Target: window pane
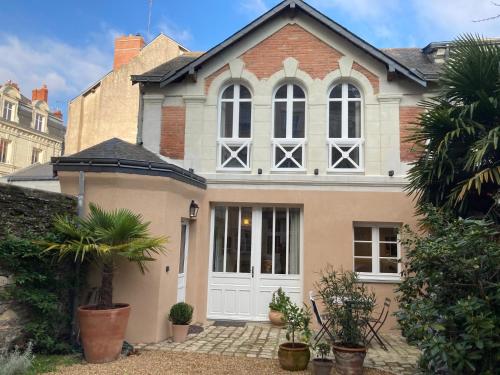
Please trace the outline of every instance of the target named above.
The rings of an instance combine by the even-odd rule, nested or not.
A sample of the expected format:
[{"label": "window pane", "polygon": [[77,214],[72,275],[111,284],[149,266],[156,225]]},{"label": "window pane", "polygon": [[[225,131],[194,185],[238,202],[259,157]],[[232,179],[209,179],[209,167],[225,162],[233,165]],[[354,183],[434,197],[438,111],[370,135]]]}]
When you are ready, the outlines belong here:
[{"label": "window pane", "polygon": [[275,269],[274,274],[286,274],[286,244],[287,240],[286,217],[286,209],[276,209],[275,250]]},{"label": "window pane", "polygon": [[[303,159],[303,155],[302,154],[303,149],[302,147],[298,147],[292,154],[293,159],[301,166],[302,166]],[[294,165],[296,166],[293,166],[298,168],[300,166]],[[290,149],[293,149],[291,146]]]},{"label": "window pane", "polygon": [[348,102],[348,138],[361,138],[361,102],[357,101],[355,102]]},{"label": "window pane", "polygon": [[232,135],[233,125],[233,102],[221,102],[221,138],[232,138],[233,134]]},{"label": "window pane", "polygon": [[379,231],[380,237],[380,241],[388,241],[397,242],[398,228],[380,228]]},{"label": "window pane", "polygon": [[[232,158],[230,151],[226,147],[222,147],[221,152],[221,164],[226,168],[240,168],[247,167],[248,163],[248,154],[247,156],[248,149],[245,147],[237,154],[238,158]],[[229,146],[230,149],[234,151],[238,150],[240,146]],[[229,158],[231,160],[225,164],[224,164]],[[241,161],[237,159],[241,159]]]},{"label": "window pane", "polygon": [[252,209],[248,207],[243,207],[241,210],[241,227],[240,250],[240,256],[239,273],[250,273],[251,267],[251,244],[252,222]]},{"label": "window pane", "polygon": [[380,262],[380,272],[383,273],[398,273],[398,261],[395,259],[381,259]]},{"label": "window pane", "polygon": [[293,102],[293,109],[292,132],[292,138],[304,138],[305,130],[305,102]]},{"label": "window pane", "polygon": [[301,87],[297,86],[299,85],[294,85],[293,88],[293,98],[296,99],[303,99],[305,98],[305,94]]},{"label": "window pane", "polygon": [[240,102],[239,121],[239,137],[242,138],[250,138],[251,136],[251,102]]},{"label": "window pane", "polygon": [[354,255],[357,256],[372,256],[372,243],[370,242],[355,242],[354,245]]},{"label": "window pane", "polygon": [[[342,159],[343,157],[340,151],[336,147],[332,147],[332,166],[340,160],[341,160],[335,167],[335,169],[343,168],[344,169],[349,169],[358,168],[359,164],[359,147],[354,148],[348,155],[352,161],[346,158]],[[343,146],[339,148],[344,152],[348,152],[351,148],[351,146]]]},{"label": "window pane", "polygon": [[300,274],[300,208],[290,208],[289,211],[289,265],[288,274]]},{"label": "window pane", "polygon": [[244,86],[240,86],[240,98],[243,99],[250,99],[251,97],[250,91]]},{"label": "window pane", "polygon": [[285,102],[275,102],[274,133],[274,137],[277,138],[286,138],[286,111],[287,103]]},{"label": "window pane", "polygon": [[380,250],[380,257],[396,257],[398,256],[397,247],[397,243],[381,243],[379,244]]},{"label": "window pane", "polygon": [[342,96],[342,85],[336,85],[332,90],[330,94],[330,98],[335,98],[340,99]]},{"label": "window pane", "polygon": [[239,221],[239,207],[228,207],[228,218],[227,239],[226,262],[226,267],[225,272],[237,272],[237,265],[238,243]]},{"label": "window pane", "polygon": [[342,102],[329,102],[329,138],[342,138],[341,130],[342,132],[341,126],[342,110]]},{"label": "window pane", "polygon": [[222,97],[224,99],[233,99],[234,97],[234,85],[232,85],[228,87],[224,90]]},{"label": "window pane", "polygon": [[286,99],[287,97],[287,86],[286,84],[282,86],[277,90],[275,97],[277,99]]},{"label": "window pane", "polygon": [[354,239],[357,241],[371,241],[372,239],[372,228],[370,227],[355,227],[354,230]]},{"label": "window pane", "polygon": [[372,272],[372,259],[356,258],[354,260],[354,268],[355,272]]},{"label": "window pane", "polygon": [[224,243],[225,225],[225,217],[226,207],[215,207],[214,238],[213,261],[213,272],[223,272]]},{"label": "window pane", "polygon": [[359,90],[354,86],[350,84],[348,86],[348,98],[361,98],[361,96]]},{"label": "window pane", "polygon": [[183,274],[184,273],[185,263],[185,255],[186,235],[187,226],[185,225],[181,225],[181,235],[180,248],[179,269],[179,274]]},{"label": "window pane", "polygon": [[261,273],[268,274],[272,273],[272,255],[273,233],[273,208],[263,208],[262,215],[262,230],[261,253]]}]

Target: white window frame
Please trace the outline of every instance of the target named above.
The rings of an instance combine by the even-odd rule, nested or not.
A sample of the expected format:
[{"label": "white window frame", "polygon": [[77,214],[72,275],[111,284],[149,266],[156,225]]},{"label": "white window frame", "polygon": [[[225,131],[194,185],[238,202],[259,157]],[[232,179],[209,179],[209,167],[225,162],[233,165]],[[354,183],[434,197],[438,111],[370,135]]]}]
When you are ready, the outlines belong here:
[{"label": "white window frame", "polygon": [[[4,99],[3,103],[2,112],[2,118],[9,121],[14,121],[16,106],[16,104],[10,100]],[[5,114],[7,104],[11,106],[9,116],[8,118],[4,116]]]},{"label": "white window frame", "polygon": [[[272,142],[272,166],[271,170],[275,172],[289,172],[306,171],[306,150],[307,118],[308,114],[307,95],[306,90],[299,84],[293,82],[289,82],[280,85],[274,91],[272,99]],[[296,102],[304,102],[304,138],[293,138],[293,104]],[[275,102],[286,102],[286,134],[285,138],[279,138],[275,137]],[[304,93],[305,98],[293,98],[293,86],[298,86]],[[286,85],[287,87],[287,97],[283,99],[277,99],[276,95],[279,89]],[[302,148],[302,163],[298,163],[291,155],[299,148]],[[282,168],[279,166],[289,159],[291,159],[297,166],[297,168]],[[280,148],[285,154],[284,158],[277,160],[276,157],[278,148]],[[295,147],[290,151],[286,151],[283,147]]]},{"label": "white window frame", "polygon": [[[33,149],[32,147],[31,164],[32,165],[37,163],[42,164],[43,150],[35,147]],[[34,161],[34,158],[36,152],[37,157],[37,161]]]},{"label": "white window frame", "polygon": [[[7,139],[3,138],[0,138],[0,143],[4,144],[3,145],[2,151],[3,155],[1,153],[0,156],[0,164],[10,164],[10,153],[11,141]],[[2,158],[4,159],[2,162]]]},{"label": "white window frame", "polygon": [[[43,132],[45,128],[45,118],[47,117],[42,114],[37,112],[35,112],[34,127],[34,129],[38,131]],[[39,120],[40,118],[40,122]]]},{"label": "white window frame", "polygon": [[[364,113],[363,106],[364,102],[362,93],[358,86],[350,82],[338,82],[332,86],[328,93],[327,124],[328,165],[328,172],[364,172]],[[348,138],[348,106],[349,102],[360,102],[360,138]],[[333,102],[341,102],[341,138],[330,138],[330,104]],[[348,98],[348,85],[354,86],[360,94],[360,98]],[[330,98],[332,90],[340,84],[342,88],[342,94],[341,98]],[[352,151],[356,149],[357,147],[359,151],[359,165],[352,160],[349,156]],[[335,148],[342,154],[342,158],[333,164],[332,161],[332,153]],[[336,168],[336,166],[345,159],[352,164],[354,168]],[[349,151],[342,151],[340,147],[350,147]]]},{"label": "white window frame", "polygon": [[[401,279],[401,264],[399,261],[401,258],[401,250],[400,235],[401,225],[395,224],[365,223],[354,223],[352,232],[353,234],[352,257],[352,269],[355,270],[355,258],[364,259],[372,259],[372,272],[359,272],[357,273],[360,280],[365,281],[372,281],[376,282],[378,281],[399,282]],[[380,257],[380,236],[379,229],[384,228],[398,229],[397,242],[397,251],[398,269],[397,273],[380,273],[380,258],[394,259],[394,257]],[[363,241],[355,240],[354,233],[354,229],[357,227],[366,227],[371,228],[372,234],[371,241]],[[355,256],[355,242],[362,243],[371,243],[372,247],[372,256]]]},{"label": "white window frame", "polygon": [[[233,82],[224,86],[219,95],[218,114],[217,156],[217,171],[251,171],[251,149],[253,134],[253,109],[252,102],[253,96],[251,90],[246,86],[236,82]],[[250,137],[248,138],[239,138],[239,123],[240,103],[249,102],[251,106]],[[233,137],[222,137],[222,103],[229,102],[233,103],[233,112],[232,131]],[[224,99],[222,96],[226,89],[231,86],[234,86],[233,99]],[[240,89],[243,85],[250,93],[251,97],[248,99],[244,99],[240,98]],[[227,164],[234,159],[245,166],[242,167],[227,167]],[[247,158],[246,162],[238,157],[238,154],[245,148],[247,148]],[[225,148],[231,155],[226,161],[222,162],[222,152]],[[235,151],[231,149],[236,147],[238,147]]]}]

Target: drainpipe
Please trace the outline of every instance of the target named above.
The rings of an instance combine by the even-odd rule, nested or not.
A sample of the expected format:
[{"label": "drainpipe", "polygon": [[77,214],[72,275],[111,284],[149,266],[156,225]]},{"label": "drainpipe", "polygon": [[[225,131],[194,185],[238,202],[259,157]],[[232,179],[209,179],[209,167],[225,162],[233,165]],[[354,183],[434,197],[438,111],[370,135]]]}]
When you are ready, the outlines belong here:
[{"label": "drainpipe", "polygon": [[142,145],[143,143],[142,133],[143,131],[143,96],[144,92],[142,83],[140,83],[139,86],[139,106],[138,115],[137,134],[136,141],[138,145]]},{"label": "drainpipe", "polygon": [[[74,345],[78,343],[79,331],[78,321],[77,317],[79,300],[80,286],[80,274],[81,262],[77,261],[75,265],[75,279],[74,283],[73,308],[72,331]],[[79,218],[83,218],[84,214],[84,206],[85,184],[85,172],[80,170],[79,175],[79,192],[77,198],[77,214]]]}]

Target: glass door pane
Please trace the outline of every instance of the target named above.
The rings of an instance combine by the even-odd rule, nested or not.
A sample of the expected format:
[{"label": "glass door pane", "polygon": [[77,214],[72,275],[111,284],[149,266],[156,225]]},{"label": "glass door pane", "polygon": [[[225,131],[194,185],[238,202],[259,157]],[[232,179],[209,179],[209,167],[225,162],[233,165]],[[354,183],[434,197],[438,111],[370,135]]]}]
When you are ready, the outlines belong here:
[{"label": "glass door pane", "polygon": [[239,207],[229,207],[228,210],[227,233],[226,242],[226,263],[225,272],[237,272],[238,247],[239,243]]},{"label": "glass door pane", "polygon": [[223,272],[224,262],[225,234],[226,212],[226,207],[215,207],[214,220],[214,234],[213,263],[213,272]]},{"label": "glass door pane", "polygon": [[186,237],[187,225],[182,223],[181,228],[181,235],[180,248],[179,269],[179,274],[184,274],[185,270],[185,259],[186,241]]},{"label": "glass door pane", "polygon": [[262,211],[262,231],[261,254],[261,273],[266,274],[271,274],[273,271],[273,242],[274,238],[273,219],[273,208],[264,208]]},{"label": "glass door pane", "polygon": [[252,228],[252,209],[248,207],[243,207],[241,210],[241,222],[240,245],[240,250],[239,273],[251,273],[251,264]]},{"label": "glass door pane", "polygon": [[289,256],[288,265],[288,274],[300,274],[300,213],[300,208],[289,208],[289,246],[288,244],[289,251],[288,258]]},{"label": "glass door pane", "polygon": [[287,209],[276,209],[275,224],[275,243],[274,266],[274,274],[286,274],[286,264],[287,242]]}]

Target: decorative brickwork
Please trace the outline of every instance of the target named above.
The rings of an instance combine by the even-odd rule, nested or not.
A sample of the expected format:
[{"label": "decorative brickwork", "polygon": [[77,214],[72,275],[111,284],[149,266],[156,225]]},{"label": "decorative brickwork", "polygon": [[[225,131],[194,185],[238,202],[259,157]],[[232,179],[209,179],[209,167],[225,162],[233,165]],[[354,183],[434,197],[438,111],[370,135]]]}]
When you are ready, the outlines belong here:
[{"label": "decorative brickwork", "polygon": [[343,55],[339,52],[299,26],[289,24],[264,40],[254,47],[244,53],[241,58],[245,63],[245,68],[253,73],[260,79],[269,77],[276,72],[283,68],[283,62],[286,58],[291,57],[295,58],[299,63],[299,68],[307,73],[313,78],[323,79],[330,72],[338,69],[338,61]]},{"label": "decorative brickwork", "polygon": [[372,85],[374,93],[377,94],[379,93],[379,89],[380,83],[379,78],[373,73],[358,63],[354,61],[352,68],[352,69],[357,71],[365,76],[369,80],[371,85]]},{"label": "decorative brickwork", "polygon": [[184,106],[166,106],[162,108],[161,134],[160,147],[160,154],[175,159],[184,159],[185,128],[185,123],[186,111]]},{"label": "decorative brickwork", "polygon": [[422,108],[413,106],[407,106],[405,107],[400,107],[399,115],[400,121],[400,160],[404,162],[410,162],[416,160],[418,157],[418,152],[415,148],[414,144],[406,140],[409,135],[411,134],[411,130],[415,125],[421,112],[422,112]]}]

